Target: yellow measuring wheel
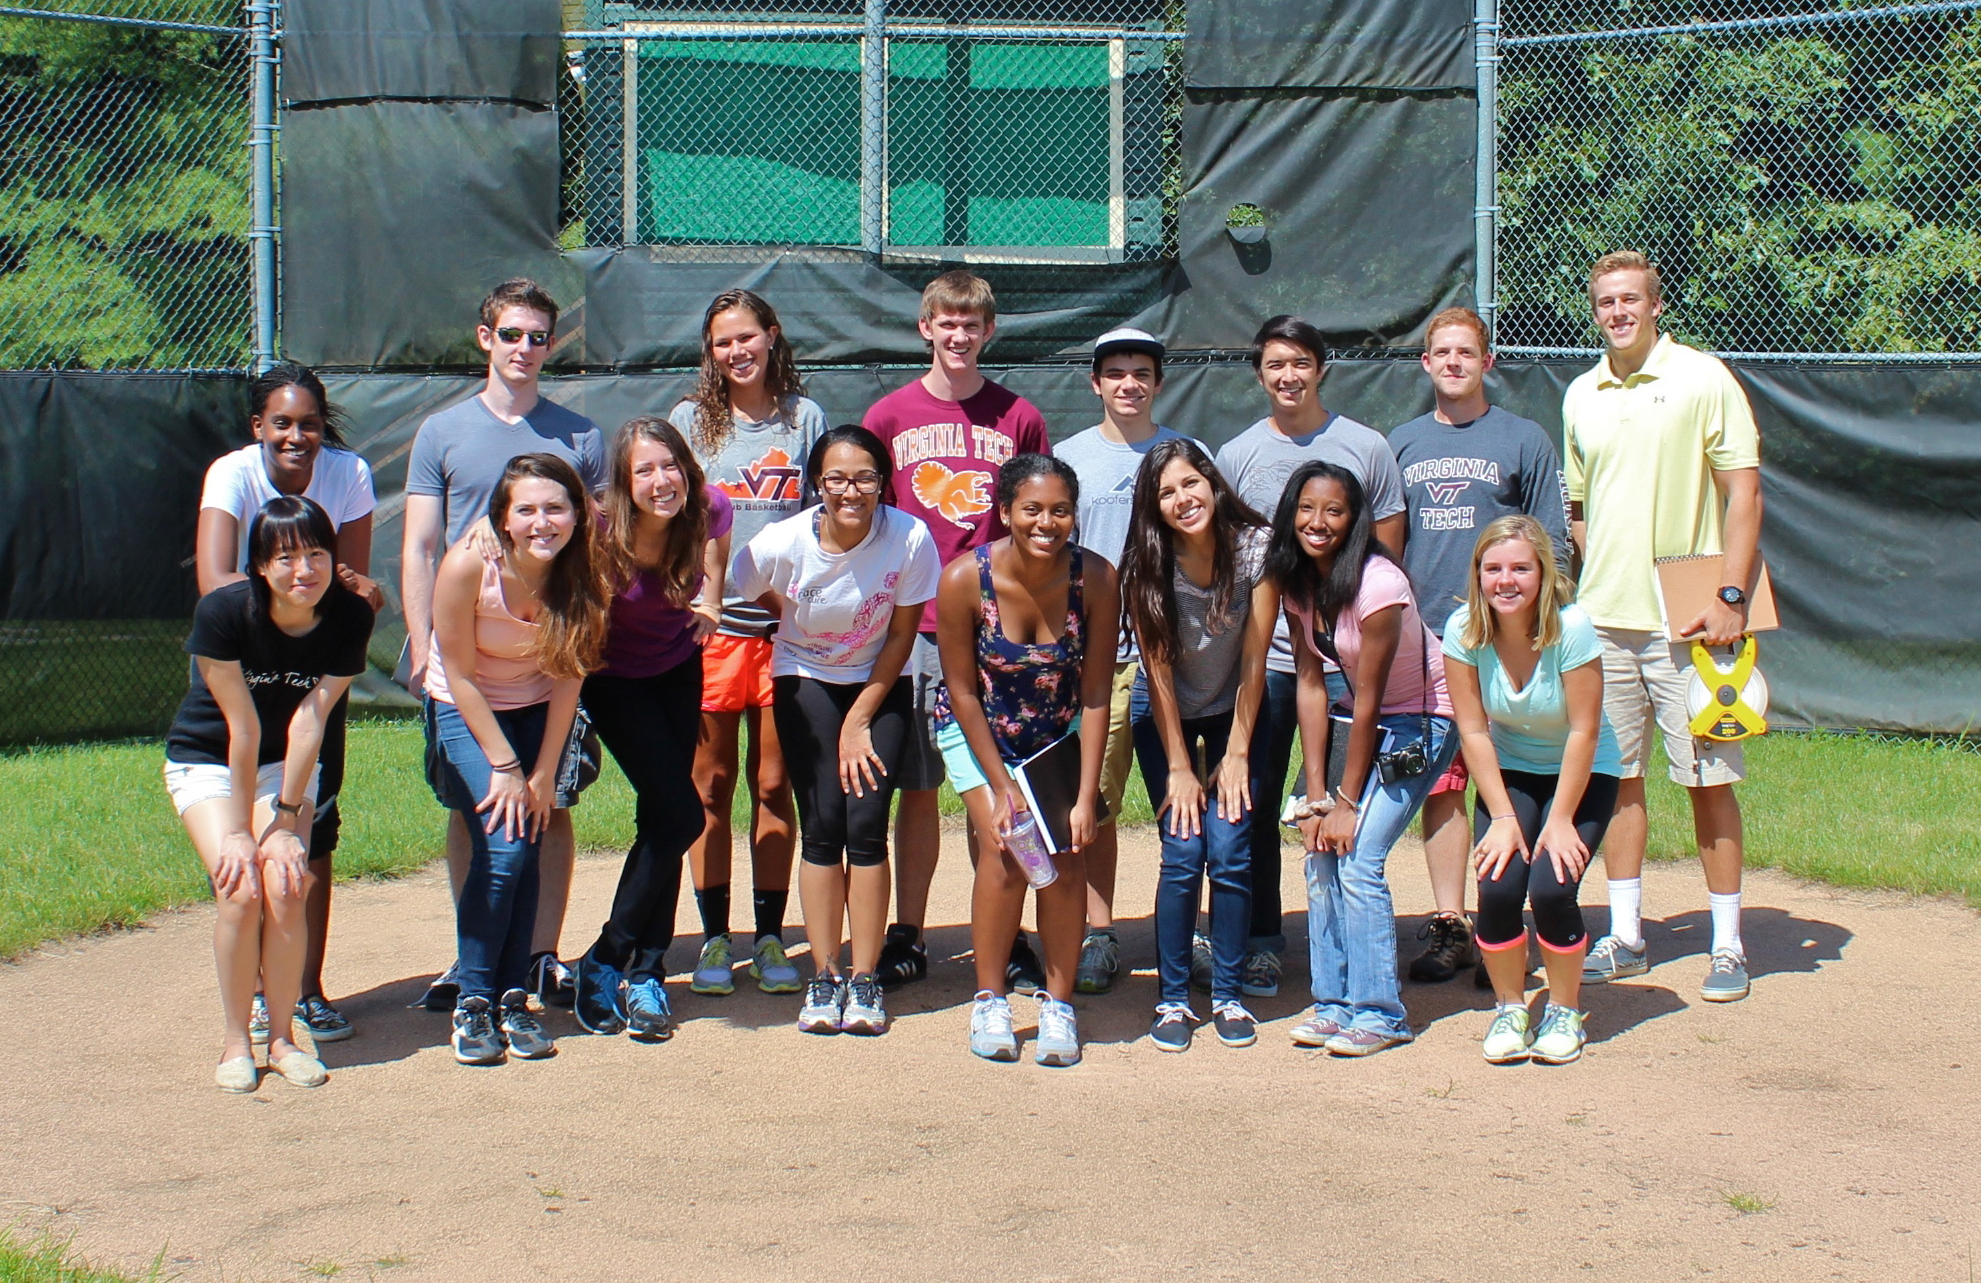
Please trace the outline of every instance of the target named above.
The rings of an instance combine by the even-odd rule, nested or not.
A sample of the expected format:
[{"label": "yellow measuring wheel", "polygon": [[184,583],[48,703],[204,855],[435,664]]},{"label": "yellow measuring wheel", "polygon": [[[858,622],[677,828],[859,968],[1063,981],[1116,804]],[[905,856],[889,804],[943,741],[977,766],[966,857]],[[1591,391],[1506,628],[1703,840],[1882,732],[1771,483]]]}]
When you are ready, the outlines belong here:
[{"label": "yellow measuring wheel", "polygon": [[1737,651],[1725,664],[1715,657],[1702,642],[1692,642],[1693,671],[1688,680],[1687,703],[1692,735],[1726,743],[1766,733],[1769,692],[1765,677],[1757,668],[1758,646],[1754,635],[1746,635]]}]

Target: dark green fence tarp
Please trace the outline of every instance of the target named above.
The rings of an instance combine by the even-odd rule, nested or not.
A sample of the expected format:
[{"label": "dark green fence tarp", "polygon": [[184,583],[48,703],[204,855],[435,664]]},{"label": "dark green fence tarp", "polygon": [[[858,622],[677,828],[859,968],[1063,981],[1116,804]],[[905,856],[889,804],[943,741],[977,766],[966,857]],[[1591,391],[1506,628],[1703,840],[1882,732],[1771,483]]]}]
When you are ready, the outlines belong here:
[{"label": "dark green fence tarp", "polygon": [[1289,3],[1285,0],[1197,0],[1189,6],[1190,41],[1186,48],[1186,77],[1190,88],[1329,88],[1472,89],[1475,85],[1471,0],[1335,0],[1331,3]]},{"label": "dark green fence tarp", "polygon": [[562,57],[559,38],[561,15],[558,0],[284,0],[280,16],[284,27],[283,94],[288,106],[377,99],[514,101],[546,109],[553,104]]}]

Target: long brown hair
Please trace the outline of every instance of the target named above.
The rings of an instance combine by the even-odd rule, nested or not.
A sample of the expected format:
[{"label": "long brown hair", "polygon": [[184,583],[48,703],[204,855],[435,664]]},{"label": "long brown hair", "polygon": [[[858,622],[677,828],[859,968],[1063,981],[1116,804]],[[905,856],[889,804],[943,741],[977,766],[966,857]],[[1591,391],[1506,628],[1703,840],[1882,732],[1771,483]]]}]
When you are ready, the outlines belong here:
[{"label": "long brown hair", "polygon": [[555,558],[539,598],[543,608],[537,622],[535,657],[544,673],[558,680],[583,676],[597,665],[603,651],[608,625],[608,599],[597,562],[595,508],[575,469],[561,457],[547,453],[528,453],[511,459],[491,493],[487,517],[507,556],[516,550],[506,524],[514,484],[523,479],[543,479],[561,486],[570,498],[577,518],[571,538]]},{"label": "long brown hair", "polygon": [[699,464],[675,425],[658,416],[639,416],[627,422],[615,434],[609,448],[607,485],[601,504],[606,520],[599,557],[609,589],[616,592],[626,589],[644,568],[635,557],[635,534],[639,517],[631,492],[631,449],[637,440],[647,440],[668,449],[688,485],[681,513],[668,524],[658,570],[668,602],[684,608],[697,588],[709,519],[705,477]]},{"label": "long brown hair", "polygon": [[712,454],[720,450],[735,429],[727,379],[715,356],[712,341],[712,324],[719,315],[735,309],[748,310],[770,338],[766,354],[764,385],[778,410],[788,413],[791,401],[804,393],[792,351],[773,307],[762,297],[749,289],[731,289],[718,294],[707,307],[701,327],[702,354],[697,386],[686,400],[696,406],[695,431],[697,444]]},{"label": "long brown hair", "polygon": [[1168,438],[1156,444],[1144,458],[1137,473],[1121,572],[1121,590],[1124,620],[1134,631],[1142,651],[1157,661],[1173,664],[1177,650],[1174,533],[1162,517],[1158,498],[1162,473],[1172,461],[1181,460],[1204,476],[1212,490],[1213,584],[1206,628],[1215,634],[1230,626],[1234,614],[1239,534],[1242,529],[1267,527],[1267,521],[1244,502],[1200,447],[1188,438]]}]

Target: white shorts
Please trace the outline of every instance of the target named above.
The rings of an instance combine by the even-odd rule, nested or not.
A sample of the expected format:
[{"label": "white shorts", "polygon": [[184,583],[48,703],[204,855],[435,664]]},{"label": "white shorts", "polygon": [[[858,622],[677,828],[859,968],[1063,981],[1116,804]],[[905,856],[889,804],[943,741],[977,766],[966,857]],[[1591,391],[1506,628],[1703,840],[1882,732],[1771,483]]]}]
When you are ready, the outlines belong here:
[{"label": "white shorts", "polygon": [[[164,765],[164,781],[178,813],[182,815],[192,807],[203,802],[228,798],[231,794],[231,772],[224,765],[180,763],[167,760]],[[257,803],[268,800],[271,806],[281,791],[285,763],[275,762],[261,766],[257,771],[255,783],[255,799]],[[306,790],[306,800],[313,805],[316,800],[321,764],[313,766]]]},{"label": "white shorts", "polygon": [[1623,764],[1622,779],[1645,776],[1652,728],[1661,730],[1672,782],[1690,788],[1736,784],[1744,779],[1744,756],[1739,742],[1723,743],[1692,736],[1686,704],[1687,675],[1691,667],[1690,643],[1670,644],[1663,633],[1602,627],[1596,628],[1603,645],[1604,711],[1617,736]]}]

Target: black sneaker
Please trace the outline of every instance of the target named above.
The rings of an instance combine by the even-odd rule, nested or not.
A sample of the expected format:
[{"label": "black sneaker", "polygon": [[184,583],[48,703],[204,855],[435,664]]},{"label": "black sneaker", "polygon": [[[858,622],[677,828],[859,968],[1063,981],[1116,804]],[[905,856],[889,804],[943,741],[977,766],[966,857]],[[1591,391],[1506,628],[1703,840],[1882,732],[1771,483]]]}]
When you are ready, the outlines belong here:
[{"label": "black sneaker", "polygon": [[1213,1022],[1216,1034],[1220,1042],[1227,1046],[1236,1047],[1250,1046],[1256,1042],[1256,1018],[1239,1002],[1225,999],[1213,1005]]},{"label": "black sneaker", "polygon": [[884,989],[892,989],[924,979],[929,971],[927,947],[918,927],[904,923],[896,923],[888,927],[875,972]]},{"label": "black sneaker", "polygon": [[1168,1052],[1184,1052],[1190,1047],[1195,1017],[1187,1003],[1164,1002],[1158,1005],[1149,1036],[1157,1049]]},{"label": "black sneaker", "polygon": [[1116,931],[1112,927],[1090,931],[1085,937],[1076,972],[1075,991],[1086,994],[1099,994],[1109,992],[1114,982],[1119,966],[1119,943]]},{"label": "black sneaker", "polygon": [[1408,973],[1410,980],[1422,983],[1441,983],[1452,979],[1460,970],[1477,962],[1478,954],[1470,925],[1462,915],[1439,914],[1426,921],[1417,938],[1430,940],[1427,949],[1409,964]]},{"label": "black sneaker", "polygon": [[547,1007],[553,1006],[569,1009],[575,1004],[575,989],[571,970],[550,952],[536,954],[530,961],[528,975],[528,988]]},{"label": "black sneaker", "polygon": [[1012,990],[1022,995],[1032,995],[1043,989],[1046,983],[1042,965],[1023,932],[1020,932],[1013,945],[1007,966],[1007,980]]},{"label": "black sneaker", "polygon": [[453,1012],[459,995],[458,972],[458,960],[451,964],[427,989],[411,1007],[441,1013]]},{"label": "black sneaker", "polygon": [[314,1041],[319,1044],[347,1039],[353,1035],[354,1029],[350,1022],[320,994],[304,995],[295,1008],[295,1019],[307,1027]]}]

